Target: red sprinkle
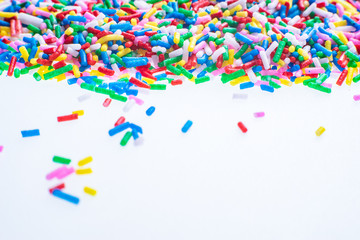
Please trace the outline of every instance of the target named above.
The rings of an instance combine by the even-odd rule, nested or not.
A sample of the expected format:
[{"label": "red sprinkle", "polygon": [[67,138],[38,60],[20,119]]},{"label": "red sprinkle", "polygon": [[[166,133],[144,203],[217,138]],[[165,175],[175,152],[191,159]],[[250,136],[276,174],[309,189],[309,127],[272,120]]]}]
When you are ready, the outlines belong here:
[{"label": "red sprinkle", "polygon": [[238,122],[238,126],[243,133],[246,133],[247,131],[248,130],[242,122]]},{"label": "red sprinkle", "polygon": [[49,192],[52,193],[53,193],[53,191],[57,189],[60,190],[65,188],[65,184],[63,183],[60,184],[54,187],[49,189]]},{"label": "red sprinkle", "polygon": [[71,115],[59,116],[57,118],[58,122],[69,121],[78,119],[78,114],[69,114]]},{"label": "red sprinkle", "polygon": [[121,116],[116,122],[114,125],[115,127],[125,122],[125,117]]}]

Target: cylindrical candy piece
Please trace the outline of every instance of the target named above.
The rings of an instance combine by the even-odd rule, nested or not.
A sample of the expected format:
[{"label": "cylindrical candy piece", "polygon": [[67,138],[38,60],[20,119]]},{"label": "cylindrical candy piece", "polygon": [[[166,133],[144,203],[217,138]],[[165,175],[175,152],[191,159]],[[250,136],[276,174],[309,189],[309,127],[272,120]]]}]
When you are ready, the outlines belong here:
[{"label": "cylindrical candy piece", "polygon": [[151,116],[154,112],[155,111],[155,107],[153,106],[149,107],[146,111],[146,115],[148,116]]},{"label": "cylindrical candy piece", "polygon": [[181,131],[184,133],[186,133],[192,125],[194,123],[190,120],[188,120],[182,128]]},{"label": "cylindrical candy piece", "polygon": [[243,133],[246,133],[248,130],[242,122],[238,122],[238,124],[237,124],[240,129]]},{"label": "cylindrical candy piece", "polygon": [[324,133],[325,129],[325,128],[321,126],[321,127],[318,128],[315,133],[316,133],[317,136],[320,136]]}]

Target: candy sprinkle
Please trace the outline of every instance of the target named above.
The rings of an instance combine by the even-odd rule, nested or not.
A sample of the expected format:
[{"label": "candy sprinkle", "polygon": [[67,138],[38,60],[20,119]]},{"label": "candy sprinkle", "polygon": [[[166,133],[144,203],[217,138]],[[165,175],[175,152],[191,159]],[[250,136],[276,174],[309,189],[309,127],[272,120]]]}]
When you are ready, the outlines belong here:
[{"label": "candy sprinkle", "polygon": [[186,133],[192,125],[194,123],[192,121],[188,120],[184,125],[181,130],[183,133]]},{"label": "candy sprinkle", "polygon": [[53,162],[59,163],[62,164],[66,164],[66,165],[70,164],[71,160],[71,159],[66,158],[58,156],[54,156],[53,158]]},{"label": "candy sprinkle", "polygon": [[317,136],[321,136],[325,131],[325,128],[321,126],[321,127],[318,128],[315,133],[316,133]]},{"label": "candy sprinkle", "polygon": [[63,192],[62,191],[58,189],[54,189],[52,192],[52,194],[56,197],[60,198],[64,200],[74,204],[78,204],[80,200],[80,199],[76,197]]},{"label": "candy sprinkle", "polygon": [[36,129],[32,130],[25,130],[21,131],[21,132],[23,138],[30,137],[39,136],[40,134],[40,133],[39,129]]},{"label": "candy sprinkle", "polygon": [[98,193],[97,192],[96,190],[89,187],[84,187],[84,192],[90,195],[94,196]]}]

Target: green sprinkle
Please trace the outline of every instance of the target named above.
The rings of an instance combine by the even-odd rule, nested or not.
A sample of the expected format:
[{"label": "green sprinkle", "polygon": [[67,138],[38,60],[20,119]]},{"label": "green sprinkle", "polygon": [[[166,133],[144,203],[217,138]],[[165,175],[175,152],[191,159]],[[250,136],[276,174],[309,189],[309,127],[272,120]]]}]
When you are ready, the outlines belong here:
[{"label": "green sprinkle", "polygon": [[239,70],[230,74],[223,73],[221,76],[221,80],[224,84],[234,79],[245,75],[246,74],[244,70],[242,69]]},{"label": "green sprinkle", "polygon": [[315,83],[311,82],[307,85],[309,87],[325,93],[331,93],[331,89]]},{"label": "green sprinkle", "polygon": [[55,77],[70,71],[74,68],[73,67],[70,63],[69,65],[67,65],[63,67],[50,72],[44,74],[44,80],[47,80]]},{"label": "green sprinkle", "polygon": [[20,76],[20,71],[17,67],[14,71],[14,74],[15,78],[19,78]]},{"label": "green sprinkle", "polygon": [[70,159],[58,156],[54,156],[53,158],[53,162],[60,163],[60,164],[64,164],[68,165],[71,161]]},{"label": "green sprinkle", "polygon": [[33,74],[33,78],[34,77],[36,81],[38,81],[42,80],[42,78],[40,74],[36,72]]},{"label": "green sprinkle", "polygon": [[210,80],[210,77],[208,76],[202,76],[204,77],[196,78],[195,80],[195,84],[198,84],[206,82]]},{"label": "green sprinkle", "polygon": [[128,142],[132,135],[132,133],[133,132],[129,131],[127,132],[126,132],[120,143],[121,146],[125,146]]},{"label": "green sprinkle", "polygon": [[35,33],[41,34],[41,32],[40,28],[38,28],[35,26],[31,24],[30,24],[27,26],[28,30],[29,30]]},{"label": "green sprinkle", "polygon": [[94,91],[95,87],[95,85],[85,83],[81,83],[80,87],[87,90]]},{"label": "green sprinkle", "polygon": [[166,90],[166,85],[164,84],[150,84],[150,89],[153,90]]}]

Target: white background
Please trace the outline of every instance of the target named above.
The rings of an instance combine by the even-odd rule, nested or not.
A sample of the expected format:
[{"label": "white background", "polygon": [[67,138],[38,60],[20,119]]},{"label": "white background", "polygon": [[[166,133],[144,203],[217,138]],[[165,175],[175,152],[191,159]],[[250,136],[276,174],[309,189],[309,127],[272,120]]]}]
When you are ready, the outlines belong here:
[{"label": "white background", "polygon": [[[76,85],[68,86],[66,82],[46,81],[37,82],[30,76],[19,79],[1,78],[0,83],[0,145],[5,145],[0,157],[0,240],[85,239],[163,240],[191,239],[240,239],[263,240],[360,239],[360,102],[355,102],[352,98],[354,94],[360,94],[359,86],[334,87],[330,95],[299,85],[289,88],[285,86],[273,93],[263,92],[258,88],[243,91],[215,80],[199,85],[187,82],[182,86],[168,86],[167,91],[153,91],[148,95],[139,95],[146,103],[142,106],[134,106],[128,114],[122,111],[124,103],[113,100],[108,108],[101,106],[106,96],[81,89]],[[47,190],[61,181],[46,181],[45,175],[59,166],[51,161],[54,154],[72,159],[72,166],[77,167],[77,162],[87,156],[92,155],[94,160],[90,165],[94,174],[83,176],[73,174],[66,179],[64,192],[80,197],[80,205],[74,205],[54,197]],[[144,145],[134,146],[132,138],[126,147],[121,147],[119,143],[124,133],[109,137],[107,132],[121,115],[144,128]],[[85,111],[85,115],[74,121],[58,123],[56,117],[81,109]],[[41,136],[22,139],[20,131],[39,128]],[[82,192],[85,185],[98,190],[98,195],[93,197]],[[183,134],[180,129],[189,118],[194,122],[188,133]],[[232,94],[242,92],[248,94],[248,100],[232,100]],[[237,121],[242,121],[250,130],[244,135],[237,127]],[[327,129],[320,138],[314,134],[320,125]],[[81,103],[76,99],[83,94],[90,94],[91,98]],[[157,108],[150,118],[144,113],[152,105]],[[253,112],[265,111],[265,118],[253,118]]]}]

